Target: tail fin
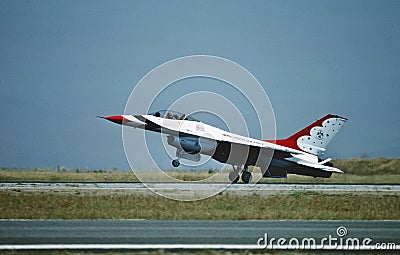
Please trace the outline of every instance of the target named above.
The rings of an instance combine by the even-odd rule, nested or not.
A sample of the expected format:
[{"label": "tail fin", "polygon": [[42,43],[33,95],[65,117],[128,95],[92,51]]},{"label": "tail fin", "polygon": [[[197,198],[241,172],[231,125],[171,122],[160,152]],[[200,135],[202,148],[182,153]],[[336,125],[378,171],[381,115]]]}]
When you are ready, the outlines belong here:
[{"label": "tail fin", "polygon": [[328,114],[324,117],[316,121],[310,125],[286,139],[281,140],[277,140],[275,143],[279,145],[286,146],[295,149],[301,150],[314,155],[320,155],[326,150],[325,148],[348,119],[335,115]]}]

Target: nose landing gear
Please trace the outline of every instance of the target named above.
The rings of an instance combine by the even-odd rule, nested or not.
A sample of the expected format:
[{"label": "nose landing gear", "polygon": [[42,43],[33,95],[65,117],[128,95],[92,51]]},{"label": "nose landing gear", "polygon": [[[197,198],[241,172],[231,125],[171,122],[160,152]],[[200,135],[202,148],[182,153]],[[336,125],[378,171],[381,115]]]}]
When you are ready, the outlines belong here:
[{"label": "nose landing gear", "polygon": [[181,153],[182,153],[182,149],[177,148],[176,152],[176,156],[177,158],[173,160],[172,161],[172,166],[176,168],[179,167],[180,163],[179,161]]},{"label": "nose landing gear", "polygon": [[174,159],[172,162],[172,166],[175,167],[179,167],[180,163],[178,159]]}]

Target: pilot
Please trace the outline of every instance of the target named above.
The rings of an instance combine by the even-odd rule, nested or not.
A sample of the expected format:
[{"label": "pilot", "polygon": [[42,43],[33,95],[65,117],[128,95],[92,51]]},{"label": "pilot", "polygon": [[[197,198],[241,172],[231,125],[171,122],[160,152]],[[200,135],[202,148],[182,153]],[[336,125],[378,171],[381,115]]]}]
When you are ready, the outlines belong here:
[{"label": "pilot", "polygon": [[166,118],[168,119],[172,119],[172,115],[171,112],[167,112]]}]

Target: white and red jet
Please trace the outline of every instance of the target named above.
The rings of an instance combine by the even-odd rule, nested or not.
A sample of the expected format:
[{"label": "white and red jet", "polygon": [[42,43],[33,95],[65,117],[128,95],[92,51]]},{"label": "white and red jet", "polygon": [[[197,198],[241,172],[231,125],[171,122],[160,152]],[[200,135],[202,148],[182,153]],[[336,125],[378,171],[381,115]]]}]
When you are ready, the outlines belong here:
[{"label": "white and red jet", "polygon": [[255,166],[260,167],[264,177],[287,177],[287,174],[296,174],[317,177],[329,178],[334,173],[344,173],[329,162],[330,158],[323,160],[318,157],[323,154],[327,145],[339,131],[347,119],[336,115],[329,114],[286,139],[278,140],[260,140],[246,137],[232,133],[223,130],[201,122],[194,118],[178,112],[168,110],[164,110],[146,115],[124,115],[100,117],[119,124],[166,134],[168,144],[176,148],[176,159],[172,160],[172,165],[177,168],[180,164],[179,159],[182,158],[194,161],[200,161],[201,154],[208,155],[222,163],[232,164],[234,170],[228,175],[231,182],[238,182],[240,173],[243,182],[247,183],[251,181],[252,175],[248,170],[248,166]]}]

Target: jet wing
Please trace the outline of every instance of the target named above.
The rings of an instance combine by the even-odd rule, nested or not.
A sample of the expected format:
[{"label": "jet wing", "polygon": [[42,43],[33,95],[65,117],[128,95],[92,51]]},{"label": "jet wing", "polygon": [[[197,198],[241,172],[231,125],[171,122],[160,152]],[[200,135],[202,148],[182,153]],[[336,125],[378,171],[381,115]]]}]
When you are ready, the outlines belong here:
[{"label": "jet wing", "polygon": [[218,140],[231,143],[250,146],[253,147],[268,149],[278,152],[282,152],[286,154],[304,154],[304,152],[287,147],[279,145],[269,142],[259,140],[245,137],[241,136],[234,136],[230,137],[223,137],[222,139],[218,139]]}]

